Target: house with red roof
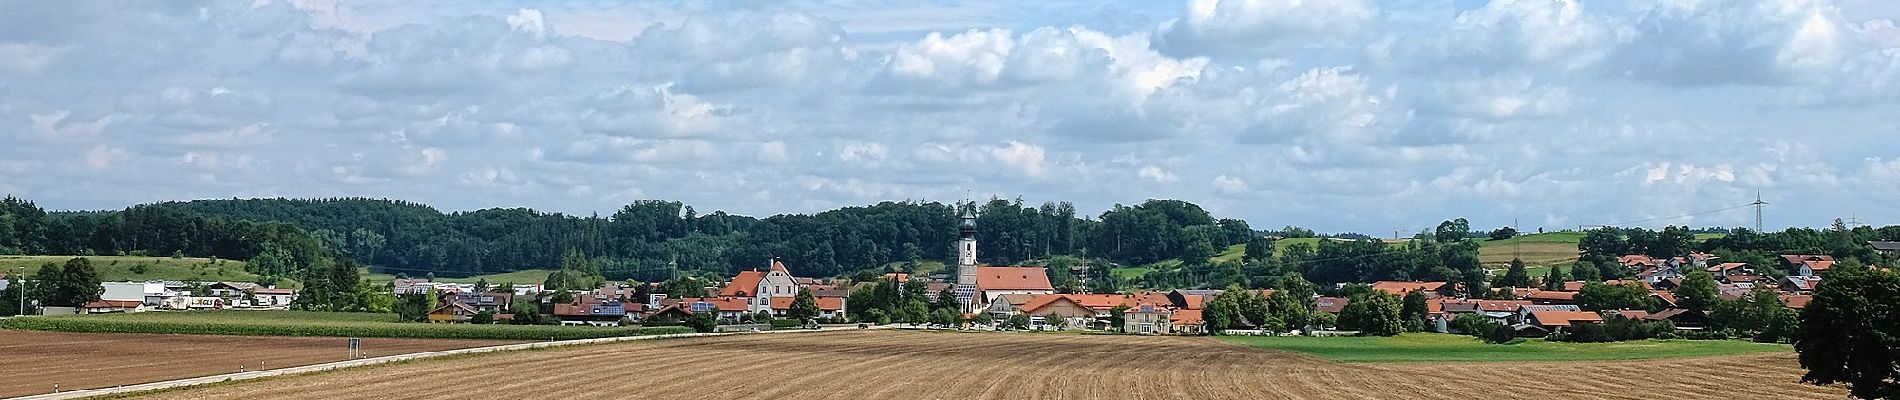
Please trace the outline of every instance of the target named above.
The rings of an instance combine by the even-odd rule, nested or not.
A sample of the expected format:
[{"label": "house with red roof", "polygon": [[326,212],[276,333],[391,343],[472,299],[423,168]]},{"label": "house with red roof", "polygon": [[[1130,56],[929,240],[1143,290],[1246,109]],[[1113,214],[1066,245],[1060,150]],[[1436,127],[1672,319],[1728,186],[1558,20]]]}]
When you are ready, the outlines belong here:
[{"label": "house with red roof", "polygon": [[[793,276],[779,259],[770,259],[766,271],[751,270],[740,272],[719,291],[717,297],[723,299],[738,299],[745,304],[744,312],[752,314],[767,312],[780,317],[790,312],[790,306],[801,290],[811,291],[820,309],[820,318],[842,318],[846,312],[846,298],[849,292],[815,279]],[[907,279],[908,275],[894,277]],[[696,311],[688,307],[687,312]]]},{"label": "house with red roof", "polygon": [[1530,311],[1525,319],[1524,323],[1531,326],[1536,327],[1546,332],[1560,332],[1577,325],[1588,324],[1600,324],[1604,322],[1603,316],[1595,312],[1581,311],[1539,310],[1537,311]]},{"label": "house with red roof", "polygon": [[1835,264],[1836,260],[1831,255],[1781,255],[1780,260],[1791,276],[1817,276],[1823,274]]},{"label": "house with red roof", "polygon": [[1044,267],[1028,266],[985,266],[976,268],[977,276],[977,288],[984,304],[989,304],[999,296],[1012,294],[1031,295],[1048,295],[1056,293]]}]

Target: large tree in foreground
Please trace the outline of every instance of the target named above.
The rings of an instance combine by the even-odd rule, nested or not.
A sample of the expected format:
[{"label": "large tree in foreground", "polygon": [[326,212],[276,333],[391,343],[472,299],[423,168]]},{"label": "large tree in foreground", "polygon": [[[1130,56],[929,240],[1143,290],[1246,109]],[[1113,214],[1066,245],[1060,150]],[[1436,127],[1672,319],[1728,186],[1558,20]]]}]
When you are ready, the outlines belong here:
[{"label": "large tree in foreground", "polygon": [[1397,296],[1379,291],[1353,296],[1338,318],[1339,328],[1346,330],[1358,330],[1362,336],[1394,336],[1402,332],[1403,326],[1400,313],[1401,301]]},{"label": "large tree in foreground", "polygon": [[1900,360],[1900,317],[1900,283],[1900,276],[1890,271],[1879,271],[1862,268],[1837,266],[1816,289],[1814,297],[1804,311],[1795,343],[1801,365],[1808,370],[1802,381],[1817,384],[1847,383],[1853,396],[1867,399],[1900,397],[1900,372],[1896,368]]}]

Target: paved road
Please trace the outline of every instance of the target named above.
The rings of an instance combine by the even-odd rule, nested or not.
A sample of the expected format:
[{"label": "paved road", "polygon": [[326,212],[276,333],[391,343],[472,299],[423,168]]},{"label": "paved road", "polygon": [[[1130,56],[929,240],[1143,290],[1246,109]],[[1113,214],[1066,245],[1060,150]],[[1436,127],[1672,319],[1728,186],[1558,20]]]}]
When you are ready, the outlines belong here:
[{"label": "paved road", "polygon": [[[75,390],[31,396],[11,398],[18,400],[77,399],[86,397],[176,388],[229,381],[239,381],[286,375],[309,373],[322,371],[452,355],[522,350],[551,347],[608,343],[624,341],[738,335],[820,332],[859,329],[854,327],[830,327],[816,330],[789,330],[746,332],[696,333],[620,337],[527,343],[451,350],[413,353],[342,361],[320,364],[208,376],[107,388]],[[888,327],[877,327],[871,329],[882,329]]]}]

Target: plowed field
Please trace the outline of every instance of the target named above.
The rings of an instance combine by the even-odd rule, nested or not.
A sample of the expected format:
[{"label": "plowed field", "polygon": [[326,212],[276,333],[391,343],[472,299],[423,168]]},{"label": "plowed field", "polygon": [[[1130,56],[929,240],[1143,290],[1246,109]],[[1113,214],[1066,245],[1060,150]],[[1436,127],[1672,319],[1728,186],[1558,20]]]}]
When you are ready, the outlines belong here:
[{"label": "plowed field", "polygon": [[[347,338],[132,334],[64,333],[0,330],[0,398],[49,393],[57,383],[63,389],[99,388],[238,372],[240,365],[249,370],[305,365],[344,360],[348,357]],[[465,340],[363,338],[364,350],[374,356],[496,345],[513,342]]]},{"label": "plowed field", "polygon": [[1621,399],[1706,398],[1739,399],[1843,399],[1845,390],[1797,384],[1799,371],[1791,353],[1625,362],[1339,364],[1310,357],[1231,345],[1210,338],[866,331],[646,341],[529,351],[398,364],[152,394],[157,399],[459,398],[473,393],[510,398],[825,399],[1467,399],[1476,398]]}]

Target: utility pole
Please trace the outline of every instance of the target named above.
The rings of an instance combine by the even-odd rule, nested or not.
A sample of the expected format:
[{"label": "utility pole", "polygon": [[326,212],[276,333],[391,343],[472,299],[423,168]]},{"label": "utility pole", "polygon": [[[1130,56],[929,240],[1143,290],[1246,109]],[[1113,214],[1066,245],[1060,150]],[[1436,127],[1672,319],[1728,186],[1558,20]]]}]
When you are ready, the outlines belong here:
[{"label": "utility pole", "polygon": [[1754,206],[1756,210],[1755,227],[1757,233],[1763,233],[1763,206],[1770,204],[1763,201],[1758,190],[1756,201],[1750,204]]},{"label": "utility pole", "polygon": [[25,301],[26,283],[24,271],[24,267],[20,267],[17,269],[19,274],[16,280],[20,283],[18,288],[14,288],[19,295],[19,300],[18,308],[16,308],[16,316],[25,315],[25,310],[24,305]]},{"label": "utility pole", "polygon": [[[1522,240],[1518,240],[1513,243],[1514,247],[1514,260],[1521,261],[1521,246]],[[1516,235],[1521,235],[1524,233],[1519,230],[1519,220],[1514,218],[1512,229],[1516,231]]]}]

